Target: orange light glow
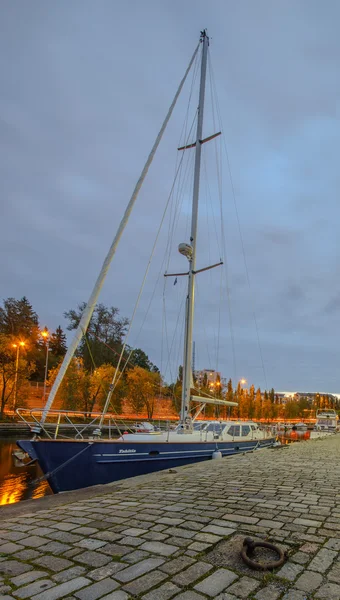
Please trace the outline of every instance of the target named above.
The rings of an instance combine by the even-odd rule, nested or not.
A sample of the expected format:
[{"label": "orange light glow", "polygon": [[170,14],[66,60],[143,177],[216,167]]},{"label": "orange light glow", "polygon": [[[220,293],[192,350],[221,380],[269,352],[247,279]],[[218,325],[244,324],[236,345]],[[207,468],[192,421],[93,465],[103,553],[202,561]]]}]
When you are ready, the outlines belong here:
[{"label": "orange light glow", "polygon": [[41,336],[46,339],[47,338],[49,337],[49,332],[46,330],[42,331],[41,332]]}]

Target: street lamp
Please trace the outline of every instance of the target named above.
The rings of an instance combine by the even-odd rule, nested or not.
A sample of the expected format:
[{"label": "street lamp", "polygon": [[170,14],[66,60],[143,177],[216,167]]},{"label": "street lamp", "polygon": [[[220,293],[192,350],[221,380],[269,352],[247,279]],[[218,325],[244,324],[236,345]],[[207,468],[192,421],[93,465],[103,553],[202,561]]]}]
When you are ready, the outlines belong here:
[{"label": "street lamp", "polygon": [[48,363],[49,343],[49,331],[46,329],[41,332],[41,336],[43,337],[46,348],[45,370],[44,378],[43,399],[45,403],[46,397],[46,385],[48,369]]},{"label": "street lamp", "polygon": [[240,383],[241,385],[245,385],[247,382],[247,380],[243,378],[240,380]]},{"label": "street lamp", "polygon": [[25,342],[21,341],[19,343],[13,344],[13,347],[16,348],[16,361],[15,374],[14,389],[13,410],[14,411],[16,410],[17,390],[18,369],[19,365],[19,357],[20,347],[24,347],[25,346]]}]

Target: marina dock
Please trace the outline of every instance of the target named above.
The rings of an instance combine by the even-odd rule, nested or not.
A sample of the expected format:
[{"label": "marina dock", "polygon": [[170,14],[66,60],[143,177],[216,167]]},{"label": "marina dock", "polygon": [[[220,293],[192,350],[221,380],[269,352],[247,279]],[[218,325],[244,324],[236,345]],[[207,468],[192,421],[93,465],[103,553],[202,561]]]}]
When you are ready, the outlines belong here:
[{"label": "marina dock", "polygon": [[[340,599],[340,434],[325,439],[294,444],[280,449],[268,449],[130,479],[116,483],[2,507],[0,511],[0,599],[69,600],[125,600],[138,598],[144,600],[242,600],[281,600]],[[273,542],[288,554],[284,565],[273,572],[254,571],[243,563],[240,553],[244,537]]]}]

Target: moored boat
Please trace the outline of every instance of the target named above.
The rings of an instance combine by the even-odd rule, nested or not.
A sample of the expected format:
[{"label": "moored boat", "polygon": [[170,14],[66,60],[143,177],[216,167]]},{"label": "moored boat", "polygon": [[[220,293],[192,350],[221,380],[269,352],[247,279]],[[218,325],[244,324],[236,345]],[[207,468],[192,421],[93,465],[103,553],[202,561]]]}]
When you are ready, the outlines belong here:
[{"label": "moored boat", "polygon": [[[219,136],[221,131],[203,139],[203,115],[209,39],[205,30],[201,32],[199,45],[193,56],[137,184],[82,316],[73,340],[65,356],[40,419],[31,429],[34,436],[32,440],[20,440],[17,445],[30,456],[37,459],[54,492],[77,489],[98,484],[109,483],[125,478],[247,451],[272,446],[276,439],[271,431],[261,431],[256,423],[248,422],[237,423],[225,420],[198,422],[198,417],[207,405],[211,404],[221,407],[236,406],[235,402],[207,395],[197,396],[193,394],[192,376],[193,332],[195,279],[198,274],[222,265],[222,261],[200,269],[196,267],[197,226],[202,144]],[[181,243],[177,249],[187,260],[187,271],[183,273],[166,274],[167,277],[187,276],[187,290],[185,316],[184,352],[180,422],[175,430],[157,431],[144,424],[132,433],[124,433],[117,439],[103,438],[103,424],[116,383],[116,373],[110,387],[103,411],[91,436],[86,438],[85,427],[75,426],[77,439],[53,439],[46,429],[45,423],[60,385],[79,343],[87,329],[109,266],[129,216],[184,82],[200,47],[201,51],[201,68],[199,98],[195,141],[178,149],[182,151],[195,149],[195,163],[190,236],[189,243]]]}]

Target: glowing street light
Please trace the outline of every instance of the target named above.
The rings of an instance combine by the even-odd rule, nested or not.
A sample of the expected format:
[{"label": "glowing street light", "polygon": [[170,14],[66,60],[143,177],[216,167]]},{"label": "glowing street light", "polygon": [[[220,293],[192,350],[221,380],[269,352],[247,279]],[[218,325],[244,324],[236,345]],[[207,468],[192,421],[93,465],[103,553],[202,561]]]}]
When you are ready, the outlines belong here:
[{"label": "glowing street light", "polygon": [[46,397],[46,385],[48,369],[48,363],[49,343],[49,339],[50,335],[49,331],[45,328],[42,332],[41,330],[41,335],[44,340],[44,341],[46,348],[45,370],[44,378],[43,399],[45,403]]},{"label": "glowing street light", "polygon": [[245,385],[247,382],[247,380],[243,378],[240,380],[240,383],[241,385]]},{"label": "glowing street light", "polygon": [[21,341],[17,342],[19,343],[13,343],[13,348],[16,348],[16,362],[15,373],[14,390],[13,407],[13,411],[17,410],[16,409],[17,393],[17,384],[18,374],[19,360],[19,356],[20,348],[22,348],[25,346],[25,342]]}]

